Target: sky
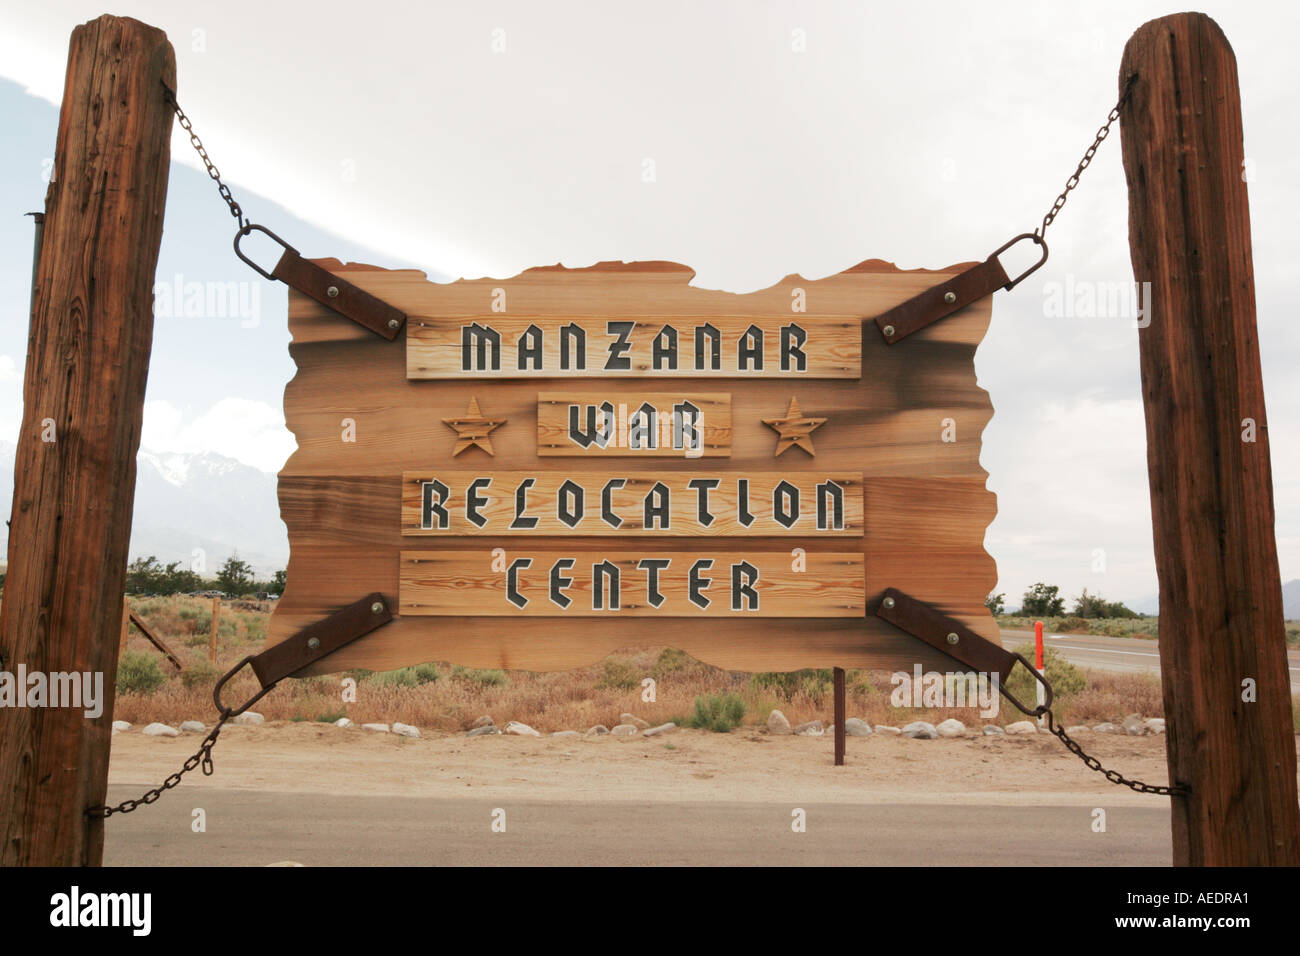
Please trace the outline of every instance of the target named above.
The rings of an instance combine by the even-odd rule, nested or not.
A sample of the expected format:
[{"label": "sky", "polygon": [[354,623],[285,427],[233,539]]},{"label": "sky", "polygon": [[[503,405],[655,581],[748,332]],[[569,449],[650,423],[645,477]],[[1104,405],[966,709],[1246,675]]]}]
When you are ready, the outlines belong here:
[{"label": "sky", "polygon": [[[1009,237],[1036,227],[1114,103],[1123,44],[1140,23],[1171,11],[1147,2],[855,3],[706,2],[409,4],[316,2],[306,17],[298,4],[120,1],[113,11],[165,28],[177,51],[179,99],[244,207],[307,254],[426,269],[431,278],[510,276],[534,265],[662,258],[691,265],[698,286],[745,293],[794,273],[820,279],[870,257],[928,269],[983,258]],[[1131,282],[1125,186],[1117,137],[1105,143],[1050,231],[1051,260],[1013,292],[995,294],[991,327],[975,363],[995,410],[981,455],[1000,508],[985,540],[1011,604],[1036,580],[1150,606],[1156,593],[1136,335],[1131,313],[1097,314],[1078,295]],[[157,317],[142,444],[165,451],[216,451],[273,472],[293,448],[279,405],[291,374],[283,287],[262,282],[229,252],[234,224],[178,129],[158,280],[182,291]],[[1294,43],[1300,7],[1242,2],[1204,4],[1236,50],[1243,103],[1258,308],[1283,580],[1300,577],[1300,328],[1293,321],[1300,239],[1291,219],[1300,198]],[[41,208],[71,28],[102,13],[102,2],[54,2],[0,10],[0,107],[7,133],[0,164],[0,439],[14,440],[19,422],[32,228],[22,213]],[[235,281],[243,297],[225,318],[185,307],[185,284]]]}]

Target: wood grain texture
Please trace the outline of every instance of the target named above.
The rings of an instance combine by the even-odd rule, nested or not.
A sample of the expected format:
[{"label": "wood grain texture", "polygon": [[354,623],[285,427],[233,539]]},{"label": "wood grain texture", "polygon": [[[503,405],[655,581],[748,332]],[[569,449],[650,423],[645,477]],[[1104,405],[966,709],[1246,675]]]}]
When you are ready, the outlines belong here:
[{"label": "wood grain texture", "polygon": [[[794,390],[789,378],[730,381],[733,428],[730,459],[657,458],[647,470],[685,480],[706,473],[745,474],[787,469],[803,476],[844,473],[863,477],[863,530],[857,549],[846,548],[847,538],[770,538],[769,551],[804,547],[809,554],[861,550],[867,604],[892,585],[939,607],[994,641],[999,632],[982,602],[996,583],[996,570],[982,543],[997,506],[979,462],[980,435],[993,410],[974,376],[973,354],[988,325],[990,302],[986,299],[888,348],[872,324],[861,337],[862,377],[849,380],[797,380],[802,414],[830,419],[817,433],[815,461],[794,451],[773,462],[776,434],[760,420],[785,413]],[[287,588],[273,617],[269,639],[275,642],[370,591],[380,591],[397,606],[400,551],[413,549],[400,519],[404,472],[478,468],[478,449],[452,460],[454,437],[439,419],[462,413],[475,393],[487,415],[511,422],[492,434],[495,458],[480,457],[488,473],[593,471],[592,462],[538,457],[533,428],[539,390],[592,391],[592,380],[493,381],[487,393],[482,380],[410,382],[401,343],[385,343],[303,297],[290,294],[291,353],[300,369],[285,391],[286,419],[299,444],[280,475],[280,504],[292,543]],[[947,659],[870,615],[862,619],[658,621],[640,617],[577,628],[562,619],[539,619],[518,630],[499,617],[400,617],[314,666],[318,674],[354,667],[390,668],[427,660],[450,660],[470,666],[551,670],[591,663],[622,646],[671,644],[710,664],[746,670],[786,670],[804,667],[946,667]],[[742,295],[694,288],[690,268],[667,262],[604,263],[585,269],[537,267],[512,278],[429,283],[420,272],[321,262],[412,316],[481,314],[493,288],[506,287],[512,313],[608,317],[612,300],[623,316],[789,315],[792,288],[805,289],[809,313],[858,324],[962,269],[903,271],[876,259],[822,280],[790,276],[766,289]],[[470,555],[521,546],[519,537],[488,535],[438,541],[439,549],[462,549]],[[609,547],[610,538],[537,538],[529,546],[591,551]],[[694,554],[718,548],[717,538],[681,537],[655,546]],[[717,378],[677,378],[670,389],[708,393],[723,390]],[[645,381],[609,381],[600,392],[645,391]],[[343,418],[356,421],[356,443],[339,441]],[[957,441],[941,441],[944,417],[957,421]],[[624,459],[599,466],[600,471],[633,463]]]},{"label": "wood grain texture", "polygon": [[173,114],[164,98],[163,83],[175,88],[174,53],[163,32],[131,19],[103,16],[72,32],[28,342],[22,425],[18,440],[4,599],[0,608],[0,660],[7,671],[22,663],[29,671],[103,673],[103,715],[89,720],[80,708],[7,709],[0,722],[0,865],[95,866],[102,861],[103,820],[89,820],[82,812],[105,799],[113,704],[138,447],[153,328],[152,291],[163,224]]},{"label": "wood grain texture", "polygon": [[[1120,122],[1130,201],[1130,246],[1135,279],[1151,283],[1151,323],[1139,335],[1156,561],[1160,585],[1160,649],[1171,781],[1191,786],[1191,795],[1172,799],[1173,861],[1179,865],[1300,865],[1300,817],[1279,570],[1276,553],[1268,427],[1261,378],[1239,88],[1234,54],[1216,22],[1191,12],[1148,22],[1128,40],[1120,72],[1121,88],[1136,74],[1137,80]],[[1257,684],[1257,701],[1243,702],[1243,680]],[[1255,441],[1244,441],[1245,418],[1256,422]]]},{"label": "wood grain texture", "polygon": [[[605,391],[550,391],[539,393],[537,400],[537,455],[545,457],[729,458],[733,424],[730,394],[722,393],[628,391],[611,388]],[[575,426],[590,442],[584,446],[574,439]],[[697,411],[678,413],[687,403]]]},{"label": "wood grain texture", "polygon": [[[399,593],[400,611],[403,615],[532,618],[627,617],[666,618],[862,618],[865,612],[863,562],[861,553],[821,553],[793,556],[790,551],[729,550],[686,552],[649,548],[633,551],[621,549],[551,551],[518,546],[499,558],[490,551],[402,551],[400,556]],[[653,571],[641,566],[644,558],[669,563]],[[508,566],[527,561],[511,573]],[[518,604],[509,600],[512,590]]]},{"label": "wood grain texture", "polygon": [[[408,376],[414,380],[433,379],[566,377],[825,378],[858,378],[860,373],[860,323],[841,318],[801,314],[736,316],[726,315],[696,316],[685,322],[675,315],[637,317],[626,334],[611,334],[608,322],[625,320],[616,312],[625,304],[611,298],[609,318],[481,313],[465,317],[411,317],[407,335]],[[568,351],[561,349],[561,328],[580,327],[585,347],[580,357],[574,335],[567,337]],[[483,339],[489,329],[499,337],[490,342]],[[480,338],[470,338],[465,329],[479,330]],[[703,334],[706,327],[717,336]]]},{"label": "wood grain texture", "polygon": [[[863,482],[861,474],[781,472],[747,472],[742,476],[719,471],[683,473],[607,469],[599,472],[415,471],[402,474],[401,525],[403,535],[437,537],[503,535],[535,537],[540,535],[621,537],[720,536],[861,536],[863,532]],[[426,517],[426,483],[439,483],[428,496],[430,514]],[[660,517],[661,507],[668,515],[666,524]],[[560,520],[561,506],[570,520]],[[835,496],[825,486],[841,489]]]}]

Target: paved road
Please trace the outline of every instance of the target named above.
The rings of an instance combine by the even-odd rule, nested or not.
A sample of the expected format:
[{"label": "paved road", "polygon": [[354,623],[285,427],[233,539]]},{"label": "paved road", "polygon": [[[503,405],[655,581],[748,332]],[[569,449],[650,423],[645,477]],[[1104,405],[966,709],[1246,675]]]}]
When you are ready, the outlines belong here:
[{"label": "paved road", "polygon": [[[1144,672],[1158,675],[1160,671],[1158,649],[1155,641],[1142,639],[1070,634],[1045,634],[1045,643],[1061,652],[1069,661],[1083,667],[1115,671]],[[1292,693],[1300,693],[1300,650],[1292,649],[1288,654]],[[1010,646],[1033,642],[1033,631],[1002,629],[1004,644]]]},{"label": "paved road", "polygon": [[[312,866],[424,865],[1056,865],[1171,865],[1167,803],[1153,799],[1154,807],[1108,807],[1105,834],[1092,832],[1092,806],[1040,807],[805,804],[807,831],[791,832],[791,807],[784,804],[669,802],[636,805],[606,803],[506,802],[504,834],[491,832],[492,813],[500,804],[481,798],[365,797],[210,789],[199,792],[172,791],[156,804],[107,821],[106,865],[262,865],[289,860]],[[198,800],[206,813],[207,832],[191,832],[192,813]],[[109,787],[110,803],[136,794],[139,788]]]}]

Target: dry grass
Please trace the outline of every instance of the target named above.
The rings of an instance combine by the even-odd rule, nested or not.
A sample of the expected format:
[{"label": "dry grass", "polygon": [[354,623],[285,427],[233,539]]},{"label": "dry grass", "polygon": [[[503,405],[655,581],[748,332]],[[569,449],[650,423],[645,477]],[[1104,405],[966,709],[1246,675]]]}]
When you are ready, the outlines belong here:
[{"label": "dry grass", "polygon": [[[792,723],[834,717],[829,672],[806,672],[795,678],[769,682],[705,665],[678,651],[658,647],[622,650],[592,667],[553,673],[478,671],[437,664],[437,679],[411,686],[428,668],[372,676],[364,672],[284,682],[254,707],[269,720],[333,720],[345,715],[357,722],[401,720],[427,730],[465,730],[479,715],[490,714],[499,725],[517,719],[543,732],[615,724],[622,712],[632,712],[653,724],[670,720],[680,723],[692,713],[697,696],[734,692],[746,702],[745,724],[763,724],[771,708],[781,709]],[[184,679],[162,662],[168,682],[153,694],[118,693],[114,717],[136,723],[196,719],[210,723],[215,712],[210,693],[217,676],[263,644],[268,614],[260,610],[223,607],[215,668],[207,663],[211,601],[176,596],[135,602],[133,608],[182,660],[188,673]],[[1147,676],[1088,672],[1085,689],[1062,700],[1056,716],[1065,723],[1117,720],[1132,712],[1154,717],[1163,714],[1158,680]],[[952,716],[971,727],[1025,718],[1005,701],[997,718],[986,720],[973,708],[893,708],[890,703],[890,675],[886,672],[849,672],[847,712],[870,722],[899,726],[917,718],[935,723]],[[247,668],[225,690],[227,702],[241,702],[258,689]],[[343,703],[343,676],[357,679],[357,702]],[[162,657],[133,629],[128,648]],[[641,680],[648,676],[656,680],[656,701],[643,703]]]}]

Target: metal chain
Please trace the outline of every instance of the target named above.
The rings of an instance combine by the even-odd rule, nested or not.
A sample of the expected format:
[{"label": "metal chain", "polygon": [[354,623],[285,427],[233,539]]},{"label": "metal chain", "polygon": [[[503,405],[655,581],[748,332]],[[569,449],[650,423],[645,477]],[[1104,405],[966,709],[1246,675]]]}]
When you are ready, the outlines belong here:
[{"label": "metal chain", "polygon": [[98,806],[88,808],[84,813],[93,818],[107,818],[116,813],[129,813],[140,806],[154,803],[168,790],[177,786],[181,781],[183,775],[201,766],[205,776],[210,776],[214,769],[211,751],[223,726],[234,713],[227,710],[210,733],[206,736],[196,753],[185,761],[181,770],[168,776],[161,785],[148,791],[139,798],[126,800],[115,806]]},{"label": "metal chain", "polygon": [[1172,785],[1168,786],[1152,785],[1139,781],[1128,779],[1116,771],[1105,769],[1097,759],[1085,753],[1080,745],[1068,736],[1064,728],[1057,724],[1050,709],[1044,711],[1050,732],[1059,738],[1064,745],[1091,769],[1101,773],[1112,783],[1128,787],[1136,792],[1167,796],[1184,796],[1190,793],[1190,788],[1184,785]]},{"label": "metal chain", "polygon": [[239,223],[241,232],[247,229],[249,223],[244,217],[240,206],[234,199],[228,186],[222,181],[219,170],[210,159],[206,150],[197,134],[193,131],[191,121],[181,108],[175,97],[174,92],[164,84],[165,98],[173,107],[180,125],[189,135],[191,144],[202,160],[211,179],[216,182],[221,196],[229,206],[231,213]]},{"label": "metal chain", "polygon": [[1128,99],[1135,85],[1137,74],[1131,74],[1127,82],[1124,90],[1115,106],[1108,115],[1107,122],[1099,129],[1093,142],[1084,155],[1075,171],[1067,181],[1065,187],[1043,219],[1041,226],[1033,234],[1043,239],[1047,229],[1066,202],[1069,194],[1077,185],[1084,170],[1088,167],[1101,143],[1107,138],[1112,124],[1119,118],[1121,109]]}]

